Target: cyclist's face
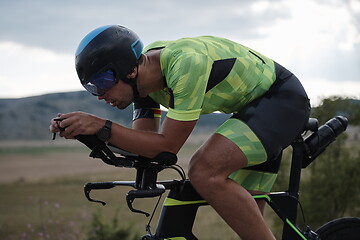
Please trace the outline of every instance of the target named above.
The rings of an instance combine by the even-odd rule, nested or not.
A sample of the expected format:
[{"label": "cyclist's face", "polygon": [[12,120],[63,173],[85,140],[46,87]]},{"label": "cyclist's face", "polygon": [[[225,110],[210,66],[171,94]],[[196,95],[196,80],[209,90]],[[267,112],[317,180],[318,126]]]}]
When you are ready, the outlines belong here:
[{"label": "cyclist's face", "polygon": [[134,99],[132,87],[128,84],[124,83],[123,81],[119,81],[118,83],[109,90],[103,95],[98,97],[99,100],[106,100],[104,101],[114,107],[116,107],[120,109],[124,109],[130,105],[133,101]]}]

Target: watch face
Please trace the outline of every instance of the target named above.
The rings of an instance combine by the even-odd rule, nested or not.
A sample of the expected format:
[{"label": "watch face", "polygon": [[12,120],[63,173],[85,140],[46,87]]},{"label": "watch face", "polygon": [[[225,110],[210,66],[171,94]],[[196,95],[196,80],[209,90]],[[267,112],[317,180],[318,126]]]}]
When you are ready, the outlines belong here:
[{"label": "watch face", "polygon": [[101,129],[98,133],[98,138],[103,141],[106,141],[109,135],[107,130],[106,132],[106,129]]},{"label": "watch face", "polygon": [[110,137],[110,129],[105,128],[101,128],[103,129],[100,129],[98,133],[96,134],[98,138],[102,141],[107,141]]},{"label": "watch face", "polygon": [[100,129],[96,134],[97,137],[102,141],[106,142],[111,136],[111,128],[112,122],[108,120],[107,119],[105,126]]}]

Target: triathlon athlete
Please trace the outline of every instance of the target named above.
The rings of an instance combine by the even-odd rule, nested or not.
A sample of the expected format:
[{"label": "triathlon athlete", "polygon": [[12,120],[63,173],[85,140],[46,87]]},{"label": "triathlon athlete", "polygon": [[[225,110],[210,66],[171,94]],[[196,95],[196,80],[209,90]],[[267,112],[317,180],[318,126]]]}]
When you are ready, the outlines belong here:
[{"label": "triathlon athlete", "polygon": [[[271,59],[247,47],[223,38],[207,36],[181,39],[174,41],[158,41],[143,48],[141,41],[135,33],[124,27],[116,25],[99,27],[88,34],[81,42],[76,52],[76,69],[82,85],[91,93],[112,106],[122,110],[134,102],[133,128],[131,129],[81,111],[57,115],[65,120],[59,122],[52,120],[50,128],[51,132],[60,132],[61,137],[72,138],[79,134],[96,134],[100,138],[128,151],[149,157],[154,157],[162,151],[177,153],[192,132],[200,115],[214,112],[233,113],[197,151],[190,160],[189,178],[195,189],[218,213],[242,239],[275,239],[262,217],[264,202],[256,202],[250,194],[269,192],[276,178],[281,153],[302,130],[310,114],[310,106],[308,98],[300,82],[293,74]],[[166,107],[168,111],[160,127],[160,105]]]}]

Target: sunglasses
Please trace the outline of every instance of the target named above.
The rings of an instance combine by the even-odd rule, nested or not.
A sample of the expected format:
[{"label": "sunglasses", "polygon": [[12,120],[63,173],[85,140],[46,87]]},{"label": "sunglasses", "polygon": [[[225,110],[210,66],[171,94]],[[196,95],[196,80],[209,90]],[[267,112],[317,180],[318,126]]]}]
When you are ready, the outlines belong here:
[{"label": "sunglasses", "polygon": [[83,85],[86,90],[92,94],[96,96],[101,96],[103,95],[115,85],[118,81],[119,80],[116,80],[114,72],[112,70],[108,70],[108,71],[97,73],[91,76],[88,83],[84,84]]}]

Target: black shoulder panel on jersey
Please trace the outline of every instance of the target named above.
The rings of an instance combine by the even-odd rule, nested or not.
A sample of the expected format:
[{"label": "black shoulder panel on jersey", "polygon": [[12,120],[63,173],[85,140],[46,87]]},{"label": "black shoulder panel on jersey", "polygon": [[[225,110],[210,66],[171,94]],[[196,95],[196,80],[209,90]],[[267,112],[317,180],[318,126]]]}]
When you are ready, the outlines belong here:
[{"label": "black shoulder panel on jersey", "polygon": [[169,107],[174,109],[175,107],[174,96],[173,92],[171,88],[168,88],[169,94],[170,94]]},{"label": "black shoulder panel on jersey", "polygon": [[226,59],[215,61],[214,62],[212,66],[211,72],[209,78],[206,90],[207,93],[210,90],[227,77],[231,70],[236,60],[236,58],[229,58],[231,59]]},{"label": "black shoulder panel on jersey", "polygon": [[145,108],[149,109],[152,108],[160,108],[160,105],[154,101],[151,97],[148,96],[144,98],[137,98],[134,102],[134,109],[138,109]]}]

